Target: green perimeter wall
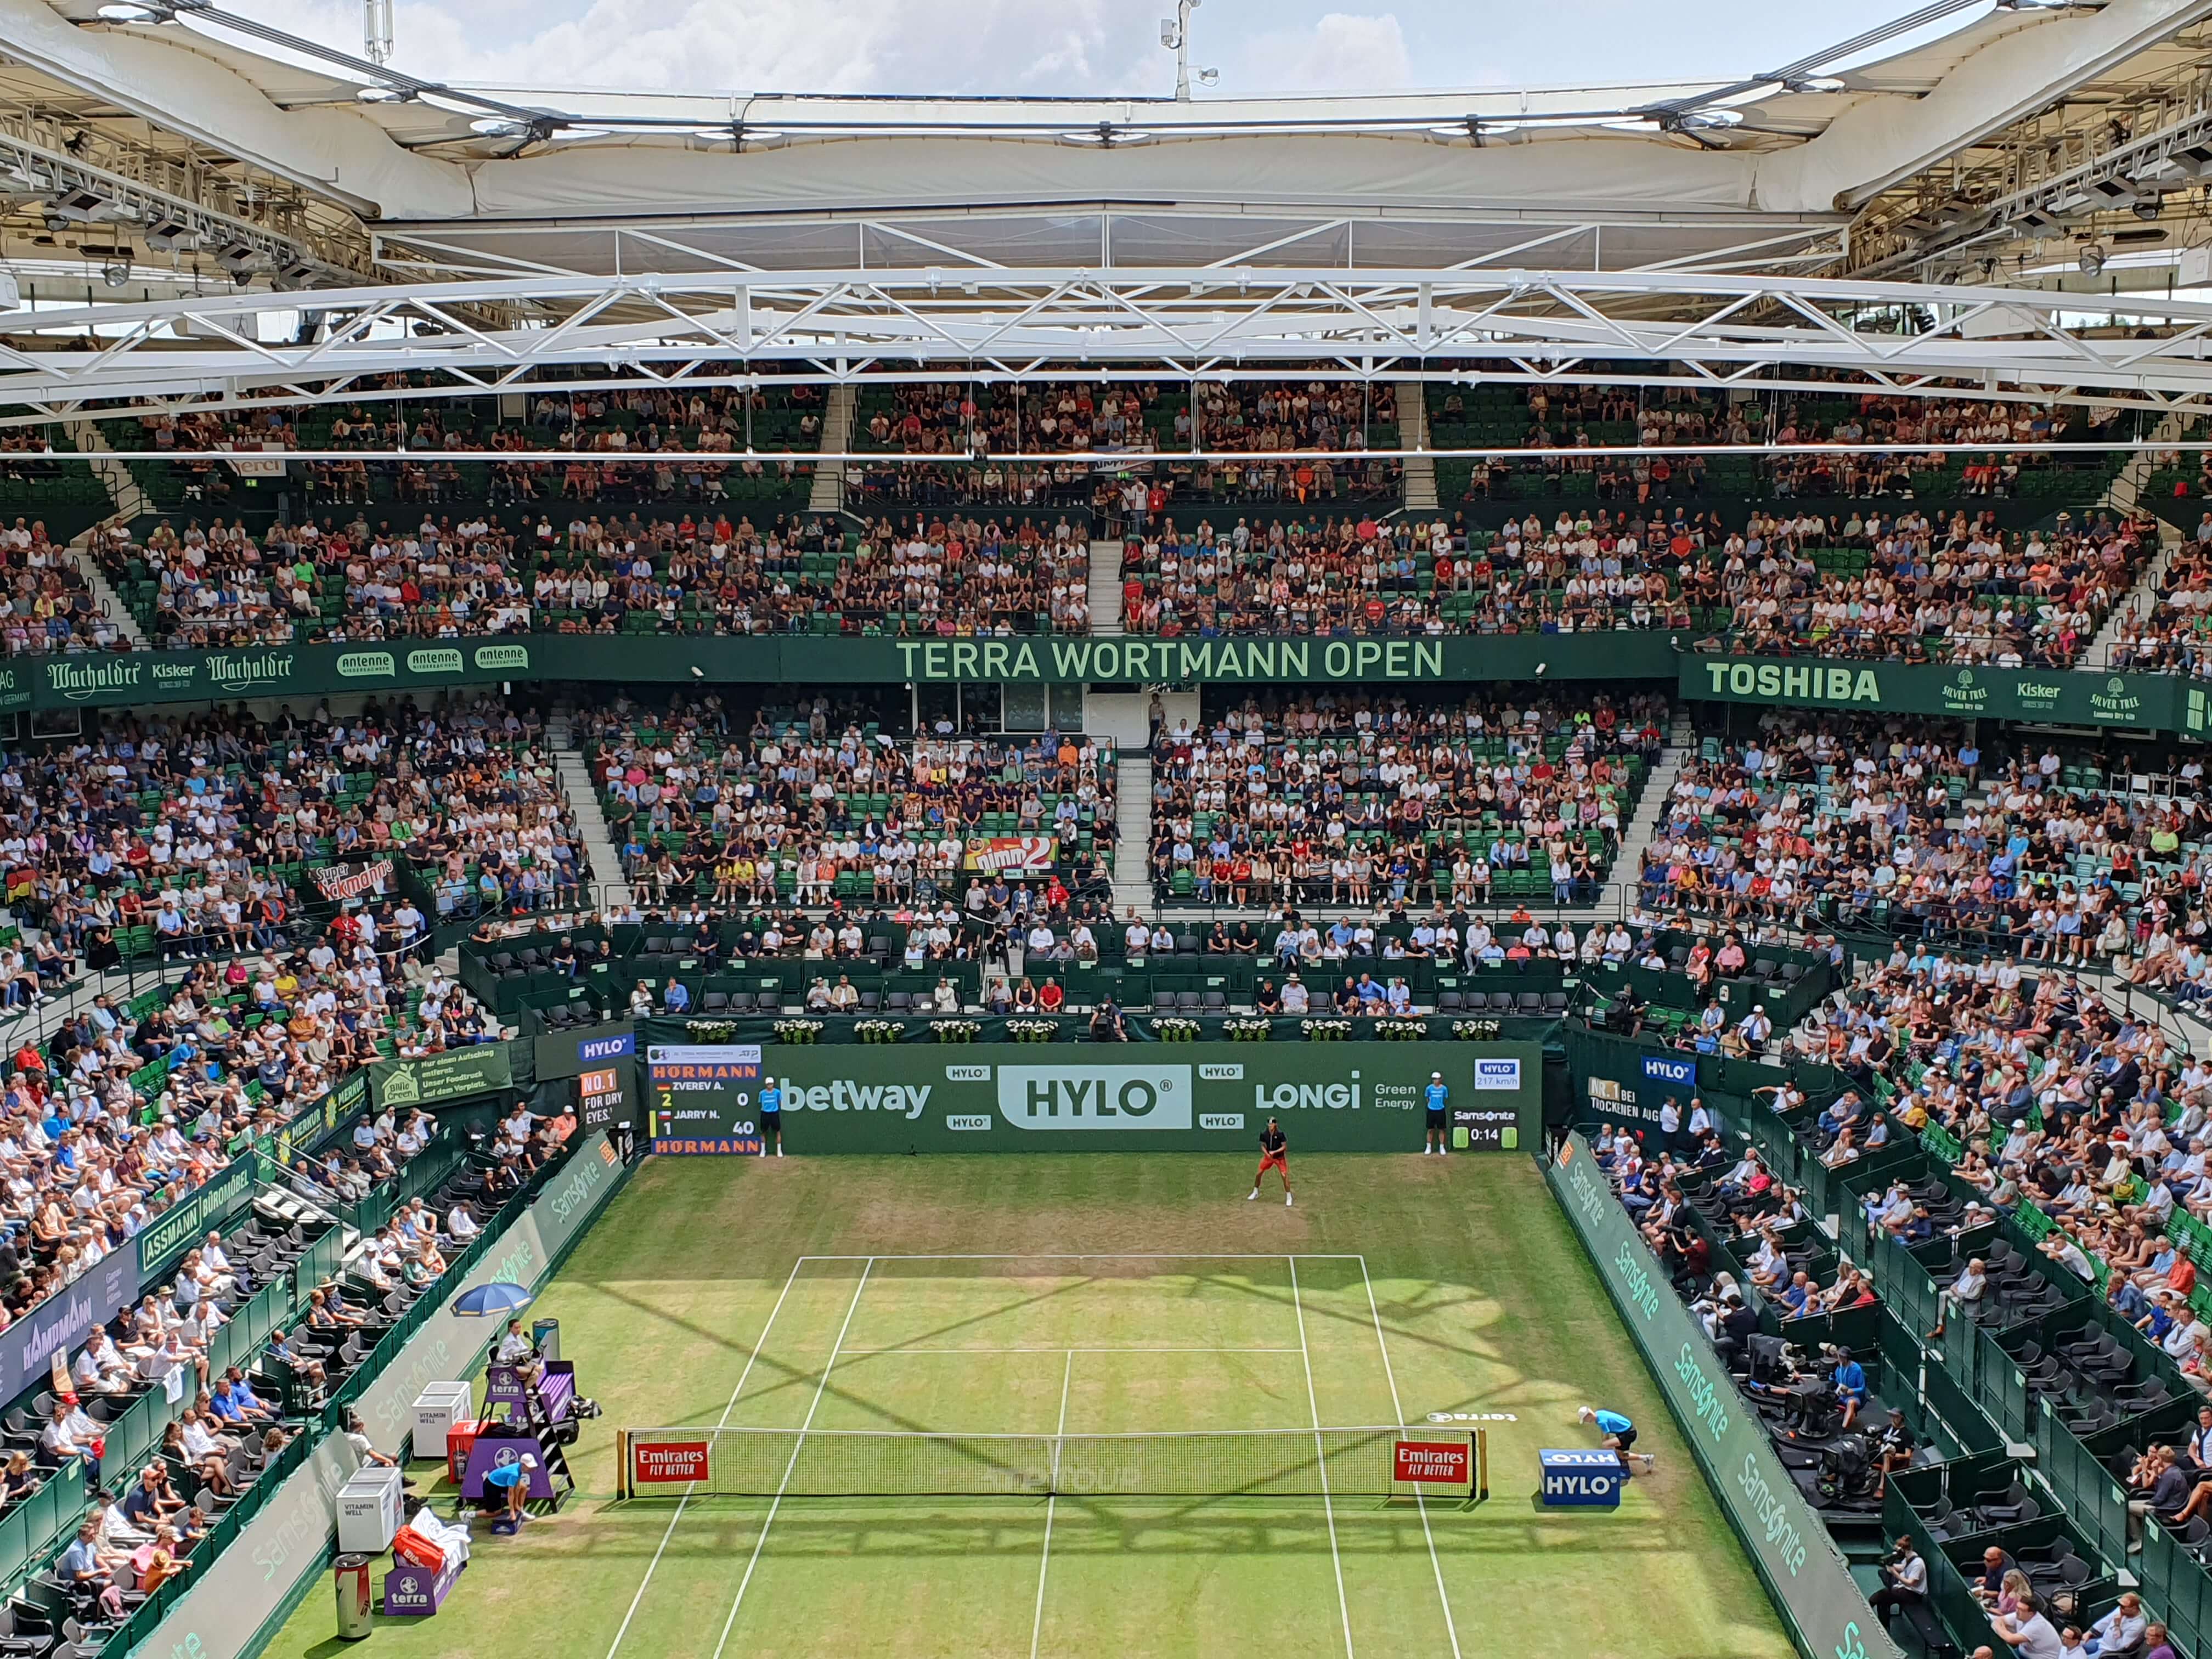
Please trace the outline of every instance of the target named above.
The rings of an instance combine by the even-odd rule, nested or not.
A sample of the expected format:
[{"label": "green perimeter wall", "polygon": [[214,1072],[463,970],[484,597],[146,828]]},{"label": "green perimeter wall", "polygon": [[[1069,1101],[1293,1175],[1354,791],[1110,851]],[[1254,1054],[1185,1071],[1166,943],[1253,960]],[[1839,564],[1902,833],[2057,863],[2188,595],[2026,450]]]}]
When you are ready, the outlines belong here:
[{"label": "green perimeter wall", "polygon": [[[228,1547],[192,1575],[188,1589],[154,1630],[131,1650],[131,1659],[222,1659],[258,1651],[304,1595],[316,1589],[336,1540],[335,1494],[360,1462],[342,1432],[329,1433]],[[504,1321],[454,1316],[449,1304],[465,1290],[498,1280],[536,1287],[549,1279],[609,1199],[624,1184],[630,1170],[616,1159],[604,1134],[591,1136],[459,1281],[435,1288],[439,1306],[352,1406],[362,1413],[371,1442],[386,1453],[396,1453],[409,1432],[409,1409],[426,1381],[458,1379],[468,1374]]]},{"label": "green perimeter wall", "polygon": [[1875,712],[1945,715],[1965,719],[2021,720],[2156,730],[2203,732],[2209,726],[2206,690],[2178,675],[2066,672],[2046,670],[1700,654],[1680,659],[1677,692],[1686,699]]},{"label": "green perimeter wall", "polygon": [[1678,1421],[1723,1511],[1742,1541],[1804,1659],[1898,1659],[1898,1650],[1868,1605],[1822,1524],[1806,1504],[1705,1337],[1673,1293],[1664,1270],[1643,1243],[1581,1134],[1570,1133],[1557,1157],[1544,1160],[1545,1176]]},{"label": "green perimeter wall", "polygon": [[1066,684],[1456,684],[1532,679],[1672,681],[1686,699],[2067,722],[2196,732],[2212,729],[2212,693],[2177,675],[2128,675],[1683,653],[1663,630],[1618,630],[1580,635],[1466,635],[1444,637],[1033,637],[983,640],[781,635],[761,636],[526,635],[473,640],[20,658],[0,666],[0,711],[319,697],[330,694],[410,692],[497,683],[828,684],[1010,683]]},{"label": "green perimeter wall", "polygon": [[[786,1090],[782,1130],[792,1152],[1214,1151],[1251,1148],[1271,1112],[1280,1120],[1292,1152],[1408,1152],[1423,1142],[1425,1092],[1431,1071],[1443,1073],[1455,1122],[1477,1150],[1535,1146],[1541,1132],[1542,1046],[1537,1042],[1362,1042],[1280,1044],[1216,1042],[1094,1045],[762,1046],[759,1073],[775,1076]],[[664,1152],[743,1151],[714,1143],[755,1133],[754,1080],[655,1079],[654,1049],[669,1045],[698,1046],[678,1022],[647,1022],[638,1055],[647,1140]]]}]

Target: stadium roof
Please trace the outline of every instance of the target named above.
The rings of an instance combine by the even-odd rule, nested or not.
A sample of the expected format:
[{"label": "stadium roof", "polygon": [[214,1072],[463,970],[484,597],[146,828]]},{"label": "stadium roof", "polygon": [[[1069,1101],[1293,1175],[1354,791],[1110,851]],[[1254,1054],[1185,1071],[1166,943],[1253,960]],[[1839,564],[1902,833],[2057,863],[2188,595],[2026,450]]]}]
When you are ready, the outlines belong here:
[{"label": "stadium roof", "polygon": [[[2029,125],[2069,157],[2111,143],[2113,112],[2188,88],[2205,55],[2193,31],[2212,0],[2121,0],[2066,6],[1946,0],[1771,72],[1682,84],[1269,100],[1077,100],[526,91],[424,82],[282,35],[208,0],[145,0],[136,24],[111,0],[0,0],[0,138],[18,137],[17,217],[43,211],[63,141],[122,176],[167,173],[180,200],[213,200],[291,240],[246,266],[252,277],[290,263],[294,283],[744,268],[1264,264],[1445,268],[1475,262],[1573,269],[1815,270],[1842,275],[1875,254],[1911,254],[1883,216],[1886,197],[1917,209],[1932,168],[1952,176]],[[106,264],[125,253],[139,280],[171,260],[145,246],[143,216],[101,216],[8,239],[11,258]],[[1932,42],[1885,58],[1883,42],[1948,15],[1972,20]]]},{"label": "stadium roof", "polygon": [[[2212,403],[2212,308],[2161,291],[2211,285],[2212,0],[1941,0],[1790,65],[1692,84],[1263,100],[951,98],[525,91],[426,81],[277,32],[207,0],[0,0],[0,246],[31,306],[0,357],[18,424],[76,412],[361,396],[405,369],[407,395],[481,395],[582,370],[638,381],[743,377],[767,366],[839,384],[933,373],[1267,374],[1304,364],[1353,378],[1454,374],[1478,357],[1533,379],[1600,376],[1749,390],[1838,375],[1899,392],[2115,399],[2163,409]],[[2085,324],[2081,289],[2106,295]]]}]

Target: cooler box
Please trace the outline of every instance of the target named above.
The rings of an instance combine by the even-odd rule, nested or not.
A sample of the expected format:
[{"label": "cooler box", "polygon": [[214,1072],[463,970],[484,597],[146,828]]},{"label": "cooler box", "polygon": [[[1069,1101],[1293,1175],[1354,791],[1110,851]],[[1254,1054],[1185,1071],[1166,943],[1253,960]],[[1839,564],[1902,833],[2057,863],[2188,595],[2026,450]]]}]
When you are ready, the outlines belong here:
[{"label": "cooler box", "polygon": [[473,1413],[471,1384],[465,1382],[434,1382],[426,1385],[412,1407],[413,1441],[417,1461],[436,1457],[446,1443],[449,1430],[457,1423],[470,1419]]},{"label": "cooler box", "polygon": [[446,1432],[445,1443],[449,1480],[457,1486],[463,1479],[474,1443],[479,1433],[492,1425],[491,1419],[466,1419],[453,1423]]},{"label": "cooler box", "polygon": [[369,1464],[357,1470],[338,1493],[337,1503],[338,1547],[342,1553],[378,1555],[387,1550],[401,1522],[404,1498],[402,1473],[398,1468]]}]

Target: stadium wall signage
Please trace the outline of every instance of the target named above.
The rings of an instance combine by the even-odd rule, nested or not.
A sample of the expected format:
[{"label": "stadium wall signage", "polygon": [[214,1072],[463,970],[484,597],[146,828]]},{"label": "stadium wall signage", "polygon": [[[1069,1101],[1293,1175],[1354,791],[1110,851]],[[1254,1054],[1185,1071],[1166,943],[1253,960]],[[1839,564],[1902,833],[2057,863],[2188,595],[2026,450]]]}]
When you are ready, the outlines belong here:
[{"label": "stadium wall signage", "polygon": [[[302,1583],[323,1571],[335,1540],[335,1494],[360,1462],[342,1432],[328,1435],[203,1575],[196,1572],[170,1612],[134,1652],[134,1659],[187,1656],[210,1659],[253,1652],[270,1622],[289,1611]],[[502,1234],[460,1284],[439,1289],[446,1302],[413,1335],[355,1402],[374,1446],[396,1455],[409,1433],[411,1405],[425,1382],[464,1375],[502,1322],[454,1315],[449,1304],[465,1290],[501,1279],[535,1288],[624,1181],[625,1171],[603,1135],[592,1135]]]},{"label": "stadium wall signage", "polygon": [[378,1107],[426,1106],[506,1089],[514,1082],[507,1043],[492,1042],[417,1058],[379,1060],[369,1067],[374,1097]]},{"label": "stadium wall signage", "polygon": [[647,1079],[645,1142],[660,1152],[745,1152],[760,1146],[756,1097],[761,1077],[775,1076],[783,1091],[782,1127],[791,1152],[1244,1150],[1273,1115],[1282,1121],[1294,1151],[1406,1151],[1420,1143],[1425,1091],[1431,1072],[1442,1072],[1449,1091],[1455,1145],[1479,1151],[1534,1145],[1541,1126],[1541,1045],[1531,1042],[1298,1045],[1294,1052],[1267,1052],[1261,1045],[1221,1042],[1062,1048],[1049,1062],[1025,1048],[701,1045],[686,1042],[683,1021],[647,1021],[641,1046]]},{"label": "stadium wall signage", "polygon": [[[1917,665],[1738,656],[1692,656],[1680,662],[1677,689],[1685,698],[1857,710],[2172,730],[2185,729],[2190,709],[2179,676],[2002,669],[1985,665]],[[2200,691],[2197,719],[2203,721]]]},{"label": "stadium wall signage", "polygon": [[882,637],[530,635],[410,647],[403,642],[298,646],[264,650],[140,652],[15,659],[0,674],[0,710],[319,698],[344,693],[412,691],[504,682],[835,684],[980,683],[1085,684],[1437,683],[1534,678],[1540,665],[1550,678],[1666,679],[1676,674],[1675,653],[1663,633],[1624,631],[1581,635],[1098,637],[1034,636],[987,640]]},{"label": "stadium wall signage", "polygon": [[1777,1459],[1753,1413],[1741,1407],[1733,1383],[1704,1334],[1668,1286],[1667,1275],[1632,1225],[1582,1135],[1571,1133],[1556,1156],[1545,1161],[1546,1177],[1666,1399],[1718,1502],[1741,1538],[1800,1653],[1844,1659],[1899,1659],[1897,1650],[1851,1578],[1848,1565]]},{"label": "stadium wall signage", "polygon": [[0,710],[316,699],[345,692],[404,692],[507,682],[817,684],[1006,683],[1052,684],[1442,684],[1516,679],[1674,680],[1685,698],[2200,732],[2212,728],[2212,699],[2180,677],[1682,653],[1663,630],[1620,630],[1575,635],[1506,634],[1418,636],[1017,637],[989,640],[881,637],[529,635],[412,647],[403,642],[292,647],[258,651],[143,652],[17,659],[0,672]]}]

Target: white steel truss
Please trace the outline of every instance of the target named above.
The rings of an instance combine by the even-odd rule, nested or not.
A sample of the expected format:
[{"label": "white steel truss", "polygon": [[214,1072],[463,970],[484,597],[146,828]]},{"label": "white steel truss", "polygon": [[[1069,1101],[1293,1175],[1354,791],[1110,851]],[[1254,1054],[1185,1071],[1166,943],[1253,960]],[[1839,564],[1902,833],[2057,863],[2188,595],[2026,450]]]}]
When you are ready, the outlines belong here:
[{"label": "white steel truss", "polygon": [[[2212,404],[2212,305],[2129,294],[2093,301],[2109,324],[2081,326],[2082,296],[1992,287],[1950,287],[1683,270],[1602,271],[1235,267],[1126,269],[922,268],[605,277],[530,276],[276,295],[247,292],[35,313],[33,335],[0,342],[0,424],[258,404],[471,396],[570,386],[580,372],[605,385],[740,383],[756,374],[825,385],[949,379],[1170,379],[1494,380],[1674,385],[1720,391],[1852,387],[1906,395],[2073,400],[2168,410]],[[310,325],[297,343],[262,341],[258,318],[272,311]],[[532,325],[495,330],[471,320],[489,313],[543,318]]]}]

